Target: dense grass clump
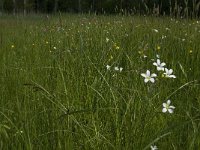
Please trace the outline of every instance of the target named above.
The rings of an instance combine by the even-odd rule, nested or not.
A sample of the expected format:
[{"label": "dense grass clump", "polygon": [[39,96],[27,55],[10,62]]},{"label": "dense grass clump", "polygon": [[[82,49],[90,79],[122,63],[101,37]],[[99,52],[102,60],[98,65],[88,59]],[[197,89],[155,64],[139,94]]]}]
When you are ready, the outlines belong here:
[{"label": "dense grass clump", "polygon": [[[61,17],[49,16],[37,16],[19,17],[5,16],[0,18],[0,135],[0,149],[6,150],[33,149],[64,149],[69,150],[80,149],[84,150],[113,149],[142,150],[154,145],[163,150],[197,150],[200,146],[200,89],[199,85],[200,73],[200,22],[193,20],[177,20],[168,18],[109,16],[66,15]],[[163,71],[158,71],[153,64],[158,59],[166,63],[167,69],[173,69],[173,74],[177,78],[166,78]],[[155,83],[150,82],[146,83],[141,75],[148,70],[156,74]],[[163,105],[168,99],[175,108],[173,113],[162,113]]]}]

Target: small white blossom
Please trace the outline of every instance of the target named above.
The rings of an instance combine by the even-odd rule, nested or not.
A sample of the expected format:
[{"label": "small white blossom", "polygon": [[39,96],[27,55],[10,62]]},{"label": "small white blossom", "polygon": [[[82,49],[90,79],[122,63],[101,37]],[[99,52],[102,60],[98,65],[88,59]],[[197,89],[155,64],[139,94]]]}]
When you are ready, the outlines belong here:
[{"label": "small white blossom", "polygon": [[106,66],[107,70],[110,70],[111,66],[107,65]]},{"label": "small white blossom", "polygon": [[145,55],[142,56],[145,58],[147,58],[147,56]]},{"label": "small white blossom", "polygon": [[106,42],[108,43],[109,42],[109,38],[106,37]]},{"label": "small white blossom", "polygon": [[118,68],[120,67],[115,67],[114,70],[117,71],[121,72],[123,69],[122,67]]},{"label": "small white blossom", "polygon": [[155,145],[150,147],[151,149],[152,150],[158,150],[157,146]]},{"label": "small white blossom", "polygon": [[173,73],[173,70],[171,69],[168,70],[166,67],[165,69],[165,73],[162,73],[166,76],[164,77],[171,78],[176,78],[176,76],[171,74]]},{"label": "small white blossom", "polygon": [[164,28],[168,31],[170,31],[170,29],[168,28]]},{"label": "small white blossom", "polygon": [[144,81],[146,83],[150,81],[153,83],[155,82],[155,79],[154,78],[158,76],[154,73],[152,74],[151,75],[149,70],[148,70],[147,69],[146,74],[142,73],[141,76],[143,76],[145,78]]},{"label": "small white blossom", "polygon": [[162,34],[162,39],[164,39],[168,37],[164,35],[163,36]]},{"label": "small white blossom", "polygon": [[162,112],[165,113],[168,111],[169,113],[173,113],[175,108],[174,106],[170,106],[171,102],[171,100],[167,100],[167,102],[165,103],[163,103],[163,107]]},{"label": "small white blossom", "polygon": [[157,59],[157,62],[154,62],[153,65],[156,66],[158,71],[162,71],[160,70],[164,71],[164,66],[167,64],[163,62],[162,64],[160,61],[160,59]]},{"label": "small white blossom", "polygon": [[160,32],[156,29],[151,29],[155,32],[157,33]]}]

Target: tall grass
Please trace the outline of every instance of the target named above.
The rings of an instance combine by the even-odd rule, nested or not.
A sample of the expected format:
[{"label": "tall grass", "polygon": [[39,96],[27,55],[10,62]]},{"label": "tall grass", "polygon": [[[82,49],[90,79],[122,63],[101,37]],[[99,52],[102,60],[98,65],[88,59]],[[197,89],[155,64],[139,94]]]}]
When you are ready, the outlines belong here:
[{"label": "tall grass", "polygon": [[[166,150],[197,150],[200,146],[200,97],[199,93],[200,63],[200,23],[196,20],[176,20],[168,18],[109,16],[65,15],[61,17],[47,16],[35,16],[19,17],[5,16],[0,18],[0,135],[0,149],[17,149],[87,149],[131,149],[135,150],[150,149],[150,145],[157,145],[159,149]],[[144,83],[144,79],[140,74],[149,69],[156,73],[156,68],[152,64],[156,58],[157,53],[162,61],[166,62],[168,67],[173,69],[177,79],[156,78],[155,83]],[[176,107],[173,114],[162,113],[162,104],[171,98],[172,104]],[[123,67],[122,72],[113,70],[115,66]],[[105,65],[110,65],[111,69],[107,70]]]}]

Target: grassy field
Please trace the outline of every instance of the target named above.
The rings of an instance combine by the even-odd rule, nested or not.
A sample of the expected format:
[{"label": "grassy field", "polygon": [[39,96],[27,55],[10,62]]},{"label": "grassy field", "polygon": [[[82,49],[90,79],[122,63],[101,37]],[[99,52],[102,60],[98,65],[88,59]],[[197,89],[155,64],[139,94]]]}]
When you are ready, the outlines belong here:
[{"label": "grassy field", "polygon": [[[0,150],[19,150],[23,149],[32,150],[51,150],[55,149],[68,150],[99,150],[103,149],[124,150],[149,150],[155,146],[159,149],[166,150],[200,150],[200,44],[200,21],[194,20],[183,20],[167,18],[138,17],[134,16],[127,17],[121,16],[97,16],[77,15],[47,16],[0,16],[0,23],[0,146]],[[145,81],[151,80],[145,84],[143,75],[148,69],[152,73],[156,73],[155,82],[147,76]],[[154,65],[157,59],[167,64],[158,68]],[[166,74],[164,68],[173,69],[173,73],[176,77]],[[171,107],[165,103],[171,99]]]}]

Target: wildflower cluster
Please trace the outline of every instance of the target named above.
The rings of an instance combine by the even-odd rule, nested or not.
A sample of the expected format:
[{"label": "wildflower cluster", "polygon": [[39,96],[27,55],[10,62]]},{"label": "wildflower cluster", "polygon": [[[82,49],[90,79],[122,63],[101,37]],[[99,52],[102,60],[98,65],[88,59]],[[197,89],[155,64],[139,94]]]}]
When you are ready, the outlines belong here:
[{"label": "wildflower cluster", "polygon": [[[176,78],[176,76],[172,74],[173,72],[173,70],[171,69],[165,68],[166,64],[165,62],[161,62],[159,58],[158,58],[156,62],[153,63],[154,67],[155,65],[157,69],[157,71],[161,72],[159,71],[166,71],[162,73],[162,76],[168,78]],[[151,75],[149,70],[147,70],[145,75],[143,72],[141,75],[142,76],[145,78],[144,81],[146,83],[150,81],[153,83],[155,82],[155,79],[153,78],[157,77],[157,74],[154,73],[152,74]]]},{"label": "wildflower cluster", "polygon": [[[169,78],[176,78],[175,74],[174,76],[173,74],[173,70],[171,69],[166,68],[166,63],[161,61],[159,55],[157,55],[157,59],[153,64],[156,68],[159,74],[161,72],[162,77]],[[151,71],[149,70],[147,70],[146,73],[141,73],[141,76],[144,77],[144,81],[145,83],[149,82],[154,83],[156,79],[159,76],[155,73],[151,73]],[[167,113],[167,112],[171,114],[174,112],[175,107],[171,105],[171,100],[167,100],[167,102],[165,102],[161,105],[163,106],[162,111],[163,113]],[[150,146],[151,150],[156,150],[158,149],[157,146]]]}]

